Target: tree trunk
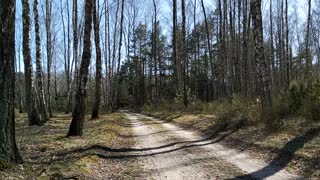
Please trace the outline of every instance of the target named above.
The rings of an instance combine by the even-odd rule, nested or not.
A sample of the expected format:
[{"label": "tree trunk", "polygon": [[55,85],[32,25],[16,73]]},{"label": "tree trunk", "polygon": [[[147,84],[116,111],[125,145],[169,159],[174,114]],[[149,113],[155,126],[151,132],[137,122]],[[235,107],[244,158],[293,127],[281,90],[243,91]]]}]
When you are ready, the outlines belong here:
[{"label": "tree trunk", "polygon": [[177,22],[177,0],[173,0],[173,35],[172,39],[173,57],[173,68],[174,82],[173,80],[174,88],[174,96],[176,96],[176,91],[179,87],[178,80],[178,75],[177,64],[178,66],[177,59],[177,34],[176,30]]},{"label": "tree trunk", "polygon": [[157,103],[159,99],[158,92],[158,85],[157,68],[157,61],[159,54],[157,52],[157,47],[158,35],[157,18],[157,7],[156,2],[157,1],[153,0],[154,12],[154,20],[153,25],[154,29],[153,36],[153,43],[154,49],[153,53],[154,59],[154,70],[155,86],[155,102]]},{"label": "tree trunk", "polygon": [[47,103],[48,105],[49,117],[53,117],[53,114],[51,104],[51,91],[50,93],[51,85],[51,67],[52,63],[51,40],[51,1],[47,0],[46,1],[46,28],[47,46]]},{"label": "tree trunk", "polygon": [[23,4],[23,34],[23,54],[24,60],[25,78],[26,104],[28,113],[29,125],[43,125],[43,124],[40,119],[36,105],[35,100],[34,92],[35,92],[33,85],[33,80],[32,65],[30,47],[30,20],[31,22],[30,15],[30,11],[29,0],[23,0],[22,4]]},{"label": "tree trunk", "polygon": [[[109,71],[110,75],[109,80],[110,78],[110,85],[109,83],[110,91],[109,89],[110,93],[111,102],[111,108],[112,110],[116,109],[115,104],[115,94],[116,86],[115,88],[116,83],[115,78],[113,78],[114,69],[114,65],[116,60],[116,43],[117,33],[116,29],[118,24],[118,15],[120,3],[120,0],[117,0],[116,5],[117,3],[115,18],[114,26],[113,39],[113,48],[112,57],[112,61],[113,62],[109,63],[110,69]],[[109,31],[110,33],[110,30]]]},{"label": "tree trunk", "polygon": [[271,83],[274,87],[275,83],[275,74],[276,70],[275,68],[274,51],[274,37],[273,33],[274,35],[273,28],[273,10],[272,1],[274,0],[270,0],[270,61],[272,69],[271,74]]},{"label": "tree trunk", "polygon": [[118,93],[120,89],[119,80],[120,67],[121,59],[121,50],[122,44],[123,30],[124,12],[124,6],[125,0],[122,0],[121,14],[120,21],[120,30],[119,34],[120,38],[119,39],[118,56],[118,60],[117,71],[115,76],[114,91],[114,102],[113,111],[115,111],[118,107]]},{"label": "tree trunk", "polygon": [[97,0],[95,1],[93,8],[93,14],[94,34],[95,39],[96,57],[96,77],[95,94],[94,98],[95,97],[91,119],[94,119],[99,118],[99,113],[101,98],[101,92],[102,76],[101,71],[102,71],[101,52],[100,44],[99,19],[98,20],[99,15],[97,9],[97,4],[98,4]]},{"label": "tree trunk", "polygon": [[246,0],[244,0],[243,7],[243,44],[243,53],[242,57],[243,61],[242,63],[243,65],[242,70],[243,68],[243,93],[245,97],[248,97],[248,83],[249,79],[248,62],[248,43],[249,39],[248,37],[248,33],[247,33],[249,28],[248,27],[248,1]]},{"label": "tree trunk", "polygon": [[82,135],[85,118],[86,104],[87,89],[86,88],[88,78],[88,74],[91,56],[91,40],[92,18],[92,10],[93,4],[92,0],[86,0],[85,3],[85,22],[83,51],[81,64],[80,69],[79,77],[79,81],[76,94],[75,103],[75,108],[73,112],[73,118],[70,126],[69,131],[67,136],[80,136]]},{"label": "tree trunk", "polygon": [[312,69],[312,58],[310,54],[310,38],[311,22],[311,0],[308,0],[308,16],[307,23],[306,40],[306,46],[305,50],[306,60],[306,66],[305,79],[309,79],[311,75]]},{"label": "tree trunk", "polygon": [[106,47],[107,54],[105,59],[106,59],[105,67],[107,71],[106,76],[106,106],[106,111],[108,111],[110,106],[111,98],[111,72],[111,49],[110,34],[110,30],[109,9],[109,5],[108,0],[105,0],[105,12],[106,10],[105,17],[105,38],[107,49]]},{"label": "tree trunk", "polygon": [[187,85],[187,77],[188,59],[187,49],[186,38],[186,18],[185,5],[185,1],[183,0],[181,1],[182,9],[182,49],[182,58],[183,66],[182,70],[183,76],[183,100],[185,108],[189,107],[188,106],[188,102]]},{"label": "tree trunk", "polygon": [[75,98],[74,93],[76,92],[76,88],[78,85],[78,49],[78,12],[77,0],[73,0],[73,50],[74,68],[74,80],[72,85],[71,96],[73,107],[72,109],[74,109],[74,100],[75,102],[74,96]]},{"label": "tree trunk", "polygon": [[47,111],[46,103],[45,98],[43,84],[42,68],[41,55],[41,48],[40,29],[39,19],[38,6],[38,0],[34,0],[34,4],[33,8],[34,12],[35,24],[36,44],[36,70],[37,90],[37,94],[39,98],[39,109],[41,116],[43,122],[47,122],[49,118]]},{"label": "tree trunk", "polygon": [[290,67],[291,65],[290,60],[289,43],[289,32],[288,15],[288,0],[285,0],[285,49],[286,65],[286,76],[285,89],[287,89],[289,88],[290,80]]},{"label": "tree trunk", "polygon": [[[211,43],[210,38],[211,40],[209,26],[208,24],[207,17],[204,4],[203,0],[201,0],[201,4],[204,17],[205,24],[206,30],[207,39],[207,43],[209,55],[209,60],[211,68],[211,72],[213,85],[213,89],[215,89],[215,83],[214,85],[215,77],[213,64],[212,60],[213,61],[212,53],[211,48]],[[207,96],[206,100],[208,101],[209,99],[208,94],[209,96],[209,92],[207,89]],[[207,79],[207,88],[208,90],[209,83]],[[207,74],[206,72],[206,76],[210,76]],[[215,92],[212,93],[215,94]],[[206,70],[207,72],[207,69]]]},{"label": "tree trunk", "polygon": [[14,63],[15,51],[15,30],[14,26],[15,18],[15,0],[9,0],[7,1],[2,1],[0,4],[0,70],[0,161],[8,162],[21,163],[22,159],[18,151],[15,138],[15,113],[14,106],[15,94],[15,67]]},{"label": "tree trunk", "polygon": [[261,12],[261,0],[251,0],[251,9],[253,24],[254,32],[253,30],[254,40],[254,46],[255,48],[254,55],[256,62],[257,67],[257,71],[259,74],[259,86],[262,108],[261,119],[265,122],[268,127],[273,127],[274,125],[272,111],[272,103],[270,83],[270,78],[268,72],[268,68],[269,68],[267,64],[264,56],[263,37],[262,15]]}]

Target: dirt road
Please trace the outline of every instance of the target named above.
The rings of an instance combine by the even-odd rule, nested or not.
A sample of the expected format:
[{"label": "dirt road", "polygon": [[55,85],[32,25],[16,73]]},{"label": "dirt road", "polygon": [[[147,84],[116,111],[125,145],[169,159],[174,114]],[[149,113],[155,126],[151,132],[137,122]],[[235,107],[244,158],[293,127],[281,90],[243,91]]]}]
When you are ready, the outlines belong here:
[{"label": "dirt road", "polygon": [[122,111],[128,119],[133,129],[134,134],[133,139],[136,143],[135,152],[127,155],[137,157],[143,166],[144,171],[142,173],[143,179],[172,179],[176,180],[183,179],[268,179],[304,179],[296,175],[291,174],[282,169],[251,157],[248,154],[231,149],[218,143],[223,139],[223,135],[219,135],[214,138],[204,138],[192,132],[184,130],[172,124],[161,121],[144,115]]}]

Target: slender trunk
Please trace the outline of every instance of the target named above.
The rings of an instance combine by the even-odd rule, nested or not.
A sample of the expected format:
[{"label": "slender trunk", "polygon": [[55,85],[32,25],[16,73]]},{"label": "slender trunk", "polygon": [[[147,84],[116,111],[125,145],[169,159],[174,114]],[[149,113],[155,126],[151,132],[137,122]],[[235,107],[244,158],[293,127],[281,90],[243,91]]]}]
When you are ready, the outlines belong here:
[{"label": "slender trunk", "polygon": [[120,67],[121,59],[121,52],[122,44],[123,30],[124,12],[124,6],[125,0],[122,0],[121,14],[120,23],[120,34],[118,52],[118,61],[117,70],[115,78],[114,91],[115,89],[114,96],[114,102],[115,106],[113,106],[113,111],[115,111],[118,107],[118,93],[120,89],[119,80]]},{"label": "slender trunk", "polygon": [[186,18],[185,5],[185,1],[183,0],[181,1],[182,9],[182,49],[182,54],[183,70],[182,68],[183,74],[183,100],[185,108],[189,107],[188,106],[187,81],[187,77],[188,59],[187,49],[186,38]]},{"label": "slender trunk", "polygon": [[34,6],[33,6],[35,22],[36,42],[36,76],[38,92],[39,102],[39,108],[41,115],[42,120],[43,122],[47,122],[49,118],[47,111],[46,103],[45,98],[43,84],[42,68],[41,57],[41,48],[40,29],[39,19],[38,8],[38,0],[34,0]]},{"label": "slender trunk", "polygon": [[270,55],[271,71],[272,69],[271,74],[272,83],[270,84],[275,85],[275,73],[276,69],[275,68],[274,51],[274,37],[273,33],[274,35],[273,28],[273,10],[272,1],[274,0],[270,0]]},{"label": "slender trunk", "polygon": [[115,99],[116,81],[114,77],[113,79],[114,68],[114,64],[116,60],[116,44],[117,32],[118,18],[118,14],[119,10],[120,0],[117,0],[116,14],[114,26],[113,39],[113,46],[112,61],[110,65],[110,80],[113,80],[110,83],[110,95],[112,99],[111,102],[111,106],[112,110],[116,109],[115,104]]},{"label": "slender trunk", "polygon": [[47,0],[46,1],[46,27],[47,49],[47,99],[49,118],[53,117],[53,114],[51,104],[51,90],[50,92],[51,86],[51,67],[52,63],[51,40],[51,1]]},{"label": "slender trunk", "polygon": [[71,43],[70,32],[70,22],[69,1],[66,1],[67,7],[67,42],[67,61],[66,65],[67,63],[67,95],[66,112],[64,113],[68,114],[71,110],[72,111],[72,91],[71,85],[72,85],[71,81],[72,71],[72,64],[70,61],[71,57],[70,56],[70,47]]},{"label": "slender trunk", "polygon": [[[23,99],[22,88],[22,81],[21,60],[21,56],[19,56],[18,61],[18,66],[17,63],[15,64],[16,72],[18,80],[16,80],[18,84],[17,83],[18,87],[18,97],[19,109],[19,113],[23,113],[24,111]],[[18,45],[18,52],[16,53],[20,54],[21,52],[21,47],[22,46]]]},{"label": "slender trunk", "polygon": [[108,111],[110,106],[110,101],[111,83],[111,54],[110,31],[109,12],[109,5],[108,0],[105,0],[105,37],[106,45],[105,60],[106,76],[106,98],[105,110]]},{"label": "slender trunk", "polygon": [[78,49],[78,9],[77,0],[73,0],[73,50],[74,68],[74,80],[72,85],[71,96],[73,107],[72,109],[74,109],[74,103],[75,101],[74,96],[75,98],[74,93],[76,92],[76,88],[78,85]]},{"label": "slender trunk", "polygon": [[[209,60],[211,68],[211,76],[213,85],[213,89],[215,89],[215,88],[214,85],[215,87],[214,81],[215,77],[213,64],[212,60],[213,61],[212,53],[211,48],[211,40],[210,31],[209,27],[206,13],[205,9],[204,2],[205,1],[201,0],[201,4],[204,17],[206,30],[207,39],[207,43],[209,55]],[[207,89],[207,101],[209,100],[208,96],[209,92]],[[208,85],[209,81],[208,83],[207,81],[207,87]],[[209,76],[207,73],[206,76]],[[215,92],[212,93],[215,94]],[[207,88],[208,90],[208,87]]]},{"label": "slender trunk", "polygon": [[248,64],[248,43],[249,39],[248,37],[248,33],[247,33],[249,28],[248,17],[248,1],[246,0],[244,0],[243,9],[243,46],[243,57],[242,55],[243,63],[242,61],[243,67],[243,88],[243,93],[245,97],[248,97],[248,81],[249,77]]},{"label": "slender trunk", "polygon": [[306,66],[305,79],[309,79],[312,71],[312,59],[310,51],[310,38],[311,22],[311,0],[308,0],[308,16],[307,23],[306,40],[306,46],[305,50],[306,60]]},{"label": "slender trunk", "polygon": [[157,52],[157,47],[158,35],[157,28],[158,30],[157,23],[157,8],[155,0],[153,0],[154,12],[154,24],[153,22],[154,30],[154,36],[153,40],[154,44],[154,55],[153,53],[154,59],[154,70],[155,86],[155,101],[158,102],[158,85],[157,68],[157,59],[159,55]]},{"label": "slender trunk", "polygon": [[286,39],[285,42],[286,64],[286,79],[285,88],[288,89],[290,81],[290,67],[291,65],[290,60],[289,43],[289,32],[288,15],[288,0],[285,0],[285,35]]},{"label": "slender trunk", "polygon": [[36,105],[34,92],[35,92],[33,81],[32,64],[30,46],[30,29],[31,31],[30,23],[31,19],[30,18],[30,11],[29,0],[23,0],[22,4],[23,4],[23,35],[23,53],[24,61],[25,81],[25,85],[26,105],[28,113],[29,125],[43,125],[40,118]]},{"label": "slender trunk", "polygon": [[100,29],[99,22],[99,18],[98,20],[99,15],[97,9],[98,0],[95,1],[97,2],[94,2],[93,9],[93,14],[94,34],[95,41],[96,55],[96,73],[95,97],[94,95],[95,100],[94,101],[92,114],[91,119],[94,119],[99,118],[99,113],[101,98],[101,92],[102,76],[102,72],[101,74],[102,69],[101,54],[100,42],[100,38],[99,33],[100,35],[99,27]]},{"label": "slender trunk", "polygon": [[176,96],[176,91],[179,87],[178,80],[177,59],[177,35],[176,31],[177,21],[177,0],[173,0],[173,35],[172,39],[173,57],[173,71],[174,79],[173,83],[175,87],[174,86],[175,93],[174,91],[174,96]]}]

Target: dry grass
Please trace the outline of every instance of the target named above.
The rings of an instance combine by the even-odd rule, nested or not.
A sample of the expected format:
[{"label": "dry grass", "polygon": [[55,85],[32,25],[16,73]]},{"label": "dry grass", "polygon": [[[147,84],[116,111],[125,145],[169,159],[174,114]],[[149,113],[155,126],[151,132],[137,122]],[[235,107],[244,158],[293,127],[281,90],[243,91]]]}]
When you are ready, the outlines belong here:
[{"label": "dry grass", "polygon": [[24,160],[23,165],[16,165],[10,168],[0,172],[0,179],[60,179],[67,178],[90,179],[119,178],[130,179],[137,175],[136,170],[133,168],[136,162],[134,160],[126,163],[120,160],[113,160],[105,158],[99,158],[101,154],[106,156],[111,153],[100,149],[88,148],[97,145],[116,149],[121,144],[127,147],[132,146],[134,142],[128,142],[123,137],[132,135],[129,127],[123,126],[127,121],[119,112],[114,114],[102,115],[100,119],[94,120],[87,120],[85,124],[84,133],[82,137],[78,137],[66,138],[71,119],[70,115],[59,114],[48,122],[45,126],[41,127],[36,126],[30,127],[27,124],[27,119],[25,115],[21,115],[17,120],[17,128],[16,128],[18,148]]}]

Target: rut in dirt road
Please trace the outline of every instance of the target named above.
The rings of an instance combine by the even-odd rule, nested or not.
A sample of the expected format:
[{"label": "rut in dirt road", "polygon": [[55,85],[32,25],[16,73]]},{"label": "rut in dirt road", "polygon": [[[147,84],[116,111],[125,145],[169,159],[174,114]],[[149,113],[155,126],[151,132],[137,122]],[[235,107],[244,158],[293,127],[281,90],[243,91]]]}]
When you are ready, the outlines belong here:
[{"label": "rut in dirt road", "polygon": [[295,175],[289,173],[279,167],[271,166],[264,162],[252,158],[247,154],[226,147],[218,143],[228,134],[218,135],[214,137],[204,138],[192,132],[184,130],[176,126],[144,115],[122,111],[128,119],[133,129],[134,134],[132,138],[136,142],[136,146],[129,151],[133,151],[126,157],[137,157],[144,167],[144,171],[142,177],[146,179],[235,179],[303,179],[302,177]]}]

